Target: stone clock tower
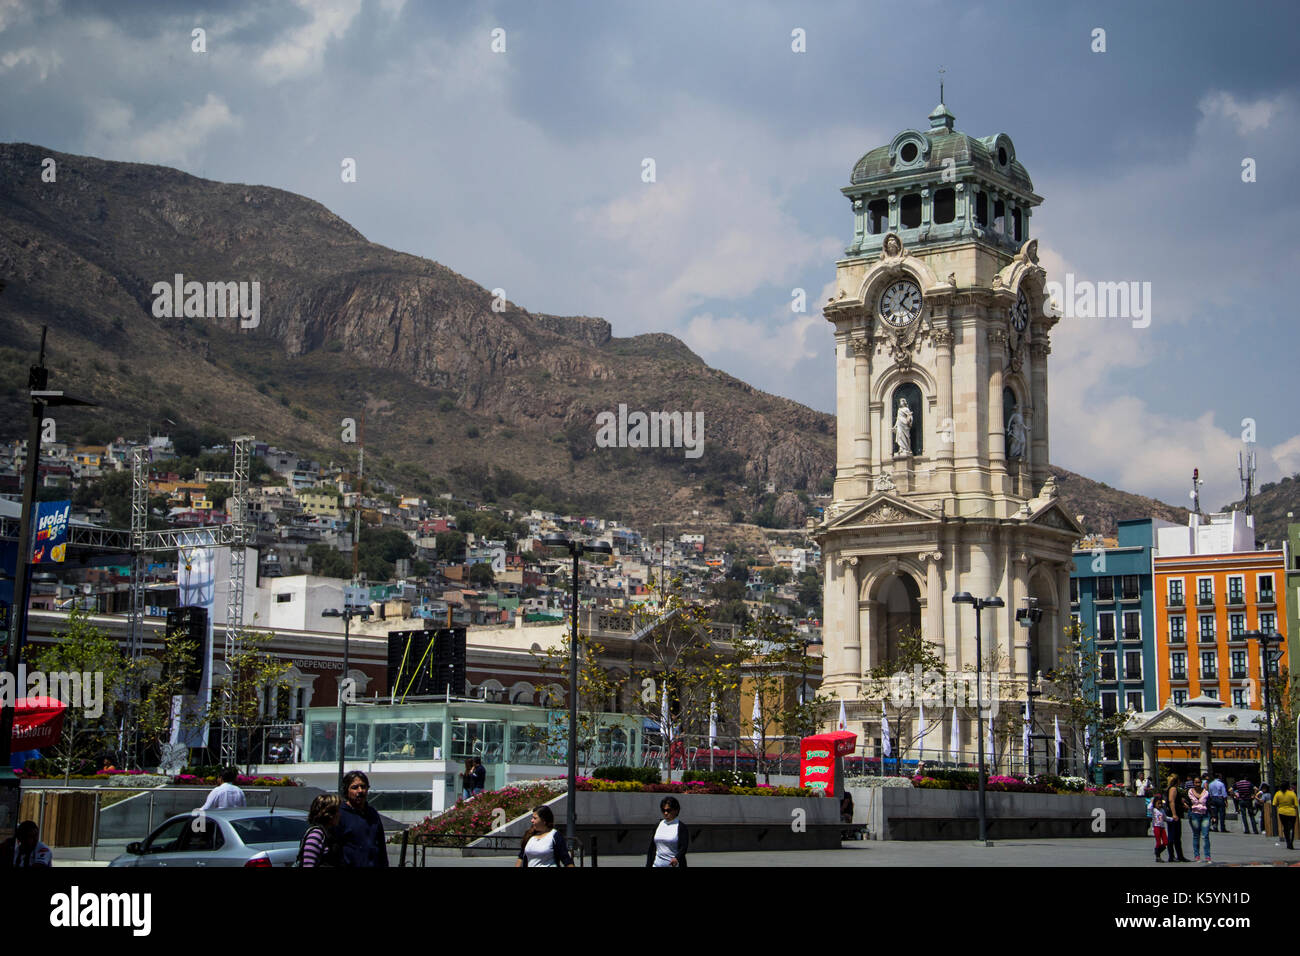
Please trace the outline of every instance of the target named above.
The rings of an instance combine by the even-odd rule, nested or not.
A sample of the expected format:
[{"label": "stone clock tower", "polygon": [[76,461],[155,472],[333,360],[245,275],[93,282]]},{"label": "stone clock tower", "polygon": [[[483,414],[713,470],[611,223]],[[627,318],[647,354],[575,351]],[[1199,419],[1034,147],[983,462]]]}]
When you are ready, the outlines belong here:
[{"label": "stone clock tower", "polygon": [[[1045,305],[1044,275],[1030,231],[1030,213],[1041,201],[1007,134],[976,138],[955,130],[953,114],[941,103],[929,117],[928,130],[905,130],[858,160],[843,191],[853,206],[853,238],[837,268],[837,293],[823,309],[835,332],[838,437],[834,500],[815,532],[825,559],[823,694],[845,700],[851,728],[876,737],[881,704],[863,684],[863,674],[895,659],[900,633],[912,628],[941,648],[949,673],[975,668],[975,610],[950,601],[957,592],[1002,597],[1006,607],[982,611],[984,670],[997,673],[1000,709],[1020,711],[1028,684],[1055,665],[1069,614],[1070,549],[1083,530],[1060,506],[1049,463],[1048,358],[1055,317]],[[927,705],[926,759],[952,752],[950,708]],[[968,760],[975,747],[974,707],[958,713],[958,751]],[[1034,627],[1018,626],[1016,614],[1034,598],[1043,615]]]}]

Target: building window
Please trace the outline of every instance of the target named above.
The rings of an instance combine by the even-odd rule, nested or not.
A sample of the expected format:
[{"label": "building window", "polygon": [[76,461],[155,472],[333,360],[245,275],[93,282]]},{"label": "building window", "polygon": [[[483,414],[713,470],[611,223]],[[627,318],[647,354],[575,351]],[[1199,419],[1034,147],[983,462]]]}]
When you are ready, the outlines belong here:
[{"label": "building window", "polygon": [[955,219],[955,191],[951,188],[944,188],[936,191],[934,195],[934,223],[939,224],[952,223]]},{"label": "building window", "polygon": [[1123,638],[1127,641],[1141,641],[1141,612],[1137,611],[1125,611],[1122,619],[1123,627]]},{"label": "building window", "polygon": [[1168,602],[1170,606],[1184,606],[1184,582],[1180,579],[1171,579],[1168,583]]},{"label": "building window", "polygon": [[1228,579],[1228,603],[1236,605],[1240,605],[1245,603],[1244,578],[1239,576],[1230,576]]},{"label": "building window", "polygon": [[1181,616],[1169,617],[1170,635],[1170,643],[1184,643],[1186,638],[1186,631],[1185,618]]},{"label": "building window", "polygon": [[1022,241],[1023,227],[1023,215],[1020,209],[1016,208],[1013,213],[1014,239],[1017,242]]},{"label": "building window", "polygon": [[1127,651],[1124,656],[1125,676],[1125,680],[1139,680],[1142,676],[1142,655],[1141,651]]},{"label": "building window", "polygon": [[1213,642],[1215,639],[1215,615],[1200,615],[1198,619],[1198,640],[1205,642]]},{"label": "building window", "polygon": [[1144,696],[1142,691],[1128,691],[1126,694],[1126,709],[1141,712],[1144,708]]},{"label": "building window", "polygon": [[900,227],[905,228],[918,228],[921,223],[921,216],[922,202],[919,193],[903,195],[900,204]]},{"label": "building window", "polygon": [[1140,598],[1140,580],[1138,575],[1124,575],[1121,580],[1122,591],[1121,594],[1123,600],[1136,600]]},{"label": "building window", "polygon": [[292,593],[278,593],[276,596],[276,604],[289,603],[292,601]]},{"label": "building window", "polygon": [[987,227],[988,223],[988,201],[987,194],[981,191],[977,191],[975,195],[975,221],[981,227]]},{"label": "building window", "polygon": [[1118,761],[1118,742],[1115,740],[1104,740],[1102,746],[1102,761]]},{"label": "building window", "polygon": [[1082,620],[1079,614],[1071,614],[1071,620],[1072,630],[1077,634],[1082,635]]},{"label": "building window", "polygon": [[1079,604],[1079,579],[1072,577],[1070,580],[1070,600],[1072,604]]},{"label": "building window", "polygon": [[1230,656],[1230,675],[1232,679],[1237,680],[1245,679],[1247,675],[1248,663],[1246,650],[1232,650]]},{"label": "building window", "polygon": [[1096,599],[1099,601],[1113,601],[1114,597],[1113,582],[1113,578],[1109,577],[1101,577],[1096,579]]},{"label": "building window", "polygon": [[881,234],[885,231],[888,220],[888,200],[883,198],[872,201],[867,204],[867,216],[866,225],[868,234],[875,235]]},{"label": "building window", "polygon": [[1274,582],[1272,574],[1268,575],[1261,575],[1257,578],[1258,592],[1257,599],[1259,603],[1274,603],[1275,599],[1274,590]]},{"label": "building window", "polygon": [[1245,615],[1239,613],[1229,614],[1229,636],[1230,640],[1238,640],[1243,639],[1245,628]]},{"label": "building window", "polygon": [[1217,653],[1213,651],[1201,652],[1200,659],[1200,678],[1203,680],[1213,680],[1217,679]]},{"label": "building window", "polygon": [[1171,679],[1181,681],[1187,679],[1187,656],[1185,652],[1176,652],[1171,654]]},{"label": "building window", "polygon": [[1184,689],[1175,689],[1172,695],[1173,697],[1174,705],[1180,707],[1186,704],[1188,697],[1188,691]]},{"label": "building window", "polygon": [[993,220],[993,228],[995,232],[1002,234],[1006,234],[1006,205],[1004,200],[996,199],[993,203],[993,208],[992,212]]},{"label": "building window", "polygon": [[1103,715],[1107,717],[1112,716],[1117,712],[1117,696],[1116,692],[1110,691],[1105,691],[1100,694]]},{"label": "building window", "polygon": [[1115,641],[1115,616],[1114,612],[1100,612],[1098,616],[1098,639],[1101,641]]},{"label": "building window", "polygon": [[1114,681],[1116,678],[1116,656],[1114,652],[1104,652],[1099,655],[1100,673],[1100,679],[1104,681]]},{"label": "building window", "polygon": [[1217,687],[1207,687],[1202,689],[1202,695],[1211,699],[1215,700],[1219,699],[1219,691]]},{"label": "building window", "polygon": [[1248,690],[1244,688],[1234,688],[1232,691],[1232,707],[1244,709],[1249,707],[1249,699]]},{"label": "building window", "polygon": [[1259,613],[1260,630],[1265,633],[1274,633],[1276,622],[1276,615],[1272,613]]},{"label": "building window", "polygon": [[1198,605],[1214,605],[1214,590],[1212,578],[1200,578],[1198,581]]}]

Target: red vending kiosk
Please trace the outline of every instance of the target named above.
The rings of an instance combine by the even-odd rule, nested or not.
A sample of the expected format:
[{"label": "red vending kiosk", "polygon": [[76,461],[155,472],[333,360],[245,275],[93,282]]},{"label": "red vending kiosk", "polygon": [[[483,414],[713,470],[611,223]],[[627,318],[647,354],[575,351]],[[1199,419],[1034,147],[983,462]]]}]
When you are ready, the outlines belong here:
[{"label": "red vending kiosk", "polygon": [[843,757],[852,754],[856,747],[856,734],[844,731],[833,732],[805,737],[801,743],[801,762],[800,785],[813,790],[820,795],[834,797],[839,795],[843,788]]}]

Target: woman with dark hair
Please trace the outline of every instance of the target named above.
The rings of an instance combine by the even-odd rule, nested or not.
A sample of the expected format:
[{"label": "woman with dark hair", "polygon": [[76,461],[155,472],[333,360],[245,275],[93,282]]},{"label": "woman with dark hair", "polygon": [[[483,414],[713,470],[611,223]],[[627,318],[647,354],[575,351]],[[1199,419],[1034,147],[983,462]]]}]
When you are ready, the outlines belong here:
[{"label": "woman with dark hair", "polygon": [[524,835],[517,861],[515,867],[573,867],[574,863],[565,839],[554,827],[554,817],[550,808],[544,805],[535,808],[532,815],[530,828]]},{"label": "woman with dark hair", "polygon": [[683,867],[687,865],[686,856],[689,840],[689,829],[678,819],[680,811],[679,801],[671,796],[667,796],[660,803],[662,817],[652,838],[647,853],[647,868],[656,867]]},{"label": "woman with dark hair", "polygon": [[1187,796],[1181,790],[1179,777],[1175,774],[1171,774],[1167,781],[1166,804],[1168,839],[1167,845],[1170,862],[1188,862],[1182,847],[1182,820],[1190,806]]},{"label": "woman with dark hair", "polygon": [[1287,850],[1294,850],[1294,841],[1298,809],[1300,805],[1296,794],[1289,781],[1282,781],[1273,795],[1272,802],[1280,829],[1280,834],[1285,838]]},{"label": "woman with dark hair", "polygon": [[308,827],[301,840],[296,865],[303,868],[330,868],[339,866],[339,847],[334,838],[334,833],[339,822],[341,800],[337,794],[321,794],[314,799],[309,810]]},{"label": "woman with dark hair", "polygon": [[363,868],[389,866],[383,824],[378,814],[367,802],[369,783],[367,775],[363,771],[356,770],[345,773],[343,787],[345,798],[334,833],[340,850],[340,866]]},{"label": "woman with dark hair", "polygon": [[1191,805],[1187,816],[1192,831],[1194,855],[1193,862],[1201,862],[1201,841],[1204,840],[1205,862],[1211,864],[1210,825],[1212,817],[1209,805],[1210,792],[1202,784],[1202,780],[1199,776],[1194,779],[1187,795]]}]

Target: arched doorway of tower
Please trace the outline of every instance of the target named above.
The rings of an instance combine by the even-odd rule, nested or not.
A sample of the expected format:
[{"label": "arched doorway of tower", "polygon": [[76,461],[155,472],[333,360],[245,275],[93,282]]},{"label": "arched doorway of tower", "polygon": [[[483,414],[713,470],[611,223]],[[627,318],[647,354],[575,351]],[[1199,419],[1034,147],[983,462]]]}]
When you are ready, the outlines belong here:
[{"label": "arched doorway of tower", "polygon": [[875,599],[877,603],[879,626],[877,648],[880,654],[876,659],[881,662],[895,661],[899,658],[902,639],[909,634],[920,634],[922,623],[922,611],[919,585],[910,574],[899,572],[884,577],[879,586]]},{"label": "arched doorway of tower", "polygon": [[1064,626],[1059,610],[1055,587],[1048,573],[1037,570],[1030,575],[1028,596],[1037,601],[1036,606],[1041,612],[1038,622],[1029,627],[1029,649],[1030,653],[1029,672],[1031,678],[1040,673],[1046,674],[1058,666],[1058,647],[1065,639],[1061,631]]}]

